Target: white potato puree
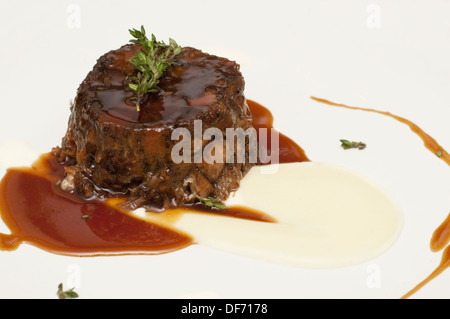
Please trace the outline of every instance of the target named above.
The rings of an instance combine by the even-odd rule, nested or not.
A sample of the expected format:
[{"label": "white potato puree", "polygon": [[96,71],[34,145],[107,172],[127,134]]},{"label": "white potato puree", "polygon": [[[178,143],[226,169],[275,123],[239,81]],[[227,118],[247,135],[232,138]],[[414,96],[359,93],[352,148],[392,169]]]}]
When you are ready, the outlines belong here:
[{"label": "white potato puree", "polygon": [[[333,268],[353,265],[369,260],[382,254],[395,242],[399,235],[403,224],[402,212],[396,202],[379,186],[367,178],[347,169],[328,164],[309,162],[305,163],[281,164],[275,167],[253,167],[242,181],[239,190],[226,202],[227,206],[244,206],[258,210],[275,218],[279,223],[266,223],[222,216],[191,212],[184,213],[171,223],[174,227],[191,235],[200,244],[246,256],[266,260],[271,262],[308,268]],[[139,217],[159,222],[150,215],[142,211],[136,211]]]},{"label": "white potato puree", "polygon": [[[378,185],[364,176],[347,169],[324,163],[307,162],[253,167],[242,181],[239,190],[226,202],[227,206],[243,206],[261,211],[276,219],[278,223],[267,223],[217,215],[191,212],[186,212],[172,219],[156,217],[154,213],[147,213],[143,210],[138,210],[133,213],[137,217],[178,229],[192,236],[197,243],[237,254],[281,264],[310,268],[333,268],[353,265],[375,258],[387,250],[397,239],[402,228],[403,220],[402,212],[394,199]],[[12,143],[0,147],[1,160],[0,165],[5,169],[12,166],[29,165],[41,155],[23,144]],[[4,155],[16,154],[14,159]]]}]

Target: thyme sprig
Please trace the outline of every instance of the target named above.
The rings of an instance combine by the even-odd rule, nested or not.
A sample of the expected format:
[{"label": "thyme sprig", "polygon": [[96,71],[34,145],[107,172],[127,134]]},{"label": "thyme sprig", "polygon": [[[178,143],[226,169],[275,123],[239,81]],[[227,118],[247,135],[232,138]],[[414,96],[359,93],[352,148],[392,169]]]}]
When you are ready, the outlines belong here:
[{"label": "thyme sprig", "polygon": [[198,198],[201,204],[207,207],[214,207],[220,209],[226,209],[226,207],[223,203],[222,204],[218,198],[213,198],[211,197],[203,198],[200,197]]},{"label": "thyme sprig", "polygon": [[360,150],[362,150],[366,148],[366,144],[362,142],[355,142],[353,141],[351,142],[347,140],[343,139],[340,140],[342,148],[345,150],[349,149],[356,148]]},{"label": "thyme sprig", "polygon": [[135,38],[129,42],[141,45],[144,49],[138,51],[136,56],[132,57],[130,61],[138,72],[137,76],[131,78],[130,80],[129,87],[136,93],[137,105],[137,111],[140,111],[140,107],[148,93],[156,92],[158,89],[159,80],[170,65],[174,64],[174,58],[182,52],[182,48],[171,38],[169,40],[169,44],[167,45],[162,41],[158,42],[152,33],[151,39],[147,38],[145,29],[142,25],[140,30],[134,29],[129,30],[130,34]]},{"label": "thyme sprig", "polygon": [[76,288],[72,288],[68,290],[64,290],[63,288],[63,284],[61,282],[58,286],[57,295],[59,299],[72,299],[77,298],[80,296],[73,290]]}]

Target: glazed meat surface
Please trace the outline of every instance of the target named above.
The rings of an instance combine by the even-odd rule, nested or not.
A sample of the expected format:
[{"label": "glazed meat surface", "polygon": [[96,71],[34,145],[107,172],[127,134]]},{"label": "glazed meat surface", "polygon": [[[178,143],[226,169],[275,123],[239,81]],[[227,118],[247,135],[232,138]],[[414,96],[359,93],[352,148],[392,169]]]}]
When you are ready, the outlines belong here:
[{"label": "glazed meat surface", "polygon": [[[137,74],[129,60],[139,50],[139,45],[129,44],[103,55],[80,86],[73,104],[67,132],[60,147],[54,151],[66,165],[66,178],[62,184],[64,188],[71,189],[87,198],[96,197],[104,198],[113,195],[126,195],[131,208],[145,207],[154,210],[180,206],[195,202],[202,197],[212,197],[224,200],[239,187],[239,182],[253,164],[248,162],[242,163],[225,163],[225,149],[215,149],[224,160],[211,163],[194,161],[194,152],[204,149],[212,140],[202,139],[200,143],[194,143],[194,121],[201,120],[201,133],[210,128],[218,128],[226,139],[226,128],[241,128],[245,130],[252,127],[252,118],[244,96],[244,80],[238,64],[225,58],[207,54],[186,46],[160,81],[158,92],[149,94],[138,112],[134,93],[128,86],[130,78]],[[190,161],[175,163],[171,155],[172,149],[180,140],[174,140],[171,133],[178,128],[186,128],[192,136],[192,152]],[[243,146],[248,150],[248,143]]]}]

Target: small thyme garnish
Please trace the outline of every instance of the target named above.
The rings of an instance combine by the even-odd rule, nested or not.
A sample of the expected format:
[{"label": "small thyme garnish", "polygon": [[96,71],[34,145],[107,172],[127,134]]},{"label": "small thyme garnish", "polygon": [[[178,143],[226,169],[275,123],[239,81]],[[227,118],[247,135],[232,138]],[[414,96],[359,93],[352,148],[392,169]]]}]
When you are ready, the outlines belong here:
[{"label": "small thyme garnish", "polygon": [[441,150],[438,150],[436,154],[438,157],[442,157],[443,154]]},{"label": "small thyme garnish", "polygon": [[75,288],[70,289],[66,291],[63,290],[63,285],[61,282],[58,286],[58,288],[57,295],[59,299],[71,299],[78,298],[79,296],[74,290]]},{"label": "small thyme garnish", "polygon": [[199,199],[201,204],[208,207],[214,207],[220,209],[226,209],[226,206],[220,202],[218,198],[206,197],[208,198],[200,198],[199,196],[198,200]]},{"label": "small thyme garnish", "polygon": [[340,142],[342,143],[341,145],[344,150],[355,148],[362,150],[366,148],[366,144],[362,142],[351,142],[347,140],[341,139]]},{"label": "small thyme garnish", "polygon": [[61,180],[61,179],[57,181],[55,185],[58,186],[60,185],[62,181]]},{"label": "small thyme garnish", "polygon": [[82,215],[81,218],[83,219],[87,219],[91,216],[89,215]]},{"label": "small thyme garnish", "polygon": [[170,65],[174,64],[173,59],[182,52],[182,48],[170,37],[169,42],[167,46],[163,41],[158,42],[153,34],[150,40],[147,38],[145,30],[143,26],[141,26],[141,30],[132,29],[128,30],[135,39],[130,40],[130,42],[141,45],[143,47],[143,51],[139,50],[136,55],[130,59],[130,63],[134,65],[135,69],[139,71],[136,77],[132,77],[130,80],[129,86],[136,94],[137,104],[136,108],[139,113],[140,107],[148,93],[156,92],[158,89],[159,80]]}]

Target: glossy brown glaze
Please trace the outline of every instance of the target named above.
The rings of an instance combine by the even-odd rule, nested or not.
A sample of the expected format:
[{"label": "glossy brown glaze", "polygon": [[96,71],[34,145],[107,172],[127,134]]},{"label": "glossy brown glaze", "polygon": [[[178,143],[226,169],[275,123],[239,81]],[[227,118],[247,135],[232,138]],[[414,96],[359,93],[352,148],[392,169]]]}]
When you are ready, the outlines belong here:
[{"label": "glossy brown glaze", "polygon": [[[436,140],[414,123],[407,119],[393,114],[389,112],[366,108],[350,106],[315,97],[310,97],[315,101],[329,105],[350,109],[376,113],[390,117],[400,122],[409,126],[411,130],[423,140],[425,147],[443,161],[450,165],[450,155]],[[445,221],[434,231],[430,244],[430,248],[434,252],[440,251],[445,248],[442,256],[440,265],[423,281],[401,298],[406,300],[445,270],[450,267],[450,246],[446,246],[450,243],[450,214]]]},{"label": "glossy brown glaze", "polygon": [[[239,65],[227,59],[207,54],[193,48],[187,47],[183,48],[183,52],[174,60],[174,64],[170,66],[158,85],[159,90],[153,94],[149,94],[143,104],[140,112],[136,112],[136,102],[134,94],[128,86],[129,78],[136,75],[135,67],[127,61],[142,47],[130,43],[117,50],[110,51],[100,58],[93,70],[82,84],[80,91],[82,98],[86,98],[90,106],[98,105],[99,109],[92,112],[99,116],[98,123],[121,125],[130,129],[144,130],[154,128],[158,131],[175,126],[189,125],[192,120],[202,119],[206,122],[224,120],[222,117],[226,110],[220,103],[227,102],[222,98],[230,93],[226,91],[234,92],[238,95],[242,94],[243,86],[243,80],[239,70]],[[85,97],[84,87],[88,90]],[[235,105],[225,105],[230,108]]]}]

